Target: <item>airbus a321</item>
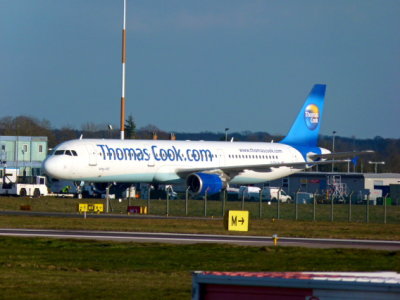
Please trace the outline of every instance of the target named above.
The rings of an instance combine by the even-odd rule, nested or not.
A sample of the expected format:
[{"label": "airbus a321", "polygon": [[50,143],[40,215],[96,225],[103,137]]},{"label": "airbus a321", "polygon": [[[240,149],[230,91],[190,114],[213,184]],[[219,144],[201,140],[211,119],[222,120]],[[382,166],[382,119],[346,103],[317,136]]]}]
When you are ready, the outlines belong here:
[{"label": "airbus a321", "polygon": [[48,175],[54,178],[67,180],[93,182],[146,183],[172,184],[185,182],[191,194],[216,194],[231,184],[256,184],[288,176],[318,164],[331,163],[332,156],[329,150],[317,146],[324,104],[326,85],[316,84],[312,89],[286,137],[278,143],[258,142],[195,141],[157,140],[88,139],[77,139],[64,142],[57,146],[54,151],[43,163],[43,168]]}]

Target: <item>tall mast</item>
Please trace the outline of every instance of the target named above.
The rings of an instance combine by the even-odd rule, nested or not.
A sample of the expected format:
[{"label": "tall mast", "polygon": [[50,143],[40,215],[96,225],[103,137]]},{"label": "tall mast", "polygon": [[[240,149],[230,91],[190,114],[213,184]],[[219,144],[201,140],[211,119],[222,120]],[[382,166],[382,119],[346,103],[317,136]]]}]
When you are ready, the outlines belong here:
[{"label": "tall mast", "polygon": [[121,140],[123,140],[125,136],[124,132],[125,130],[125,125],[124,127],[125,119],[125,75],[126,53],[126,0],[124,0],[123,24],[122,37],[122,88],[121,105],[120,126],[120,136]]}]

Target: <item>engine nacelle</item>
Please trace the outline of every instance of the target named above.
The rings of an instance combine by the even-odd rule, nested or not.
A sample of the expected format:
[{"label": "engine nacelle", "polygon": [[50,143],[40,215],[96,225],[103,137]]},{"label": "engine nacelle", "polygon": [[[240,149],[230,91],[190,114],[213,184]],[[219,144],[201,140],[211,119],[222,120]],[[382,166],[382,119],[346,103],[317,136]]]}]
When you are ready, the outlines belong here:
[{"label": "engine nacelle", "polygon": [[195,195],[206,195],[204,194],[210,195],[218,193],[223,189],[224,183],[220,176],[216,174],[198,173],[194,173],[187,176],[186,184],[189,188],[190,192]]}]

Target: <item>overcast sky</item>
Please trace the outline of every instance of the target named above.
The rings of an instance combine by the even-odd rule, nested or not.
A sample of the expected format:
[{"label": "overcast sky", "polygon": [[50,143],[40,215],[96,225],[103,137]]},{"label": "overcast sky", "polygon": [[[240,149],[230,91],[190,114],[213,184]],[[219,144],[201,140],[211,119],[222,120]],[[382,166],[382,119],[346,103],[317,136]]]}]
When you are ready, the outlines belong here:
[{"label": "overcast sky", "polygon": [[[328,84],[321,133],[330,136],[334,130],[341,136],[364,138],[382,137],[399,138],[400,98],[400,1],[383,0],[257,1],[214,0],[150,1],[128,0],[127,33],[127,82],[126,99],[127,115],[132,114],[138,127],[153,124],[166,131],[223,131],[227,126],[232,131],[264,131],[274,134],[286,135],[313,84],[318,83]],[[59,128],[67,125],[77,128],[88,122],[103,124],[112,123],[118,127],[121,91],[121,60],[122,0],[0,0],[0,117],[26,115],[49,120],[53,127]]]}]

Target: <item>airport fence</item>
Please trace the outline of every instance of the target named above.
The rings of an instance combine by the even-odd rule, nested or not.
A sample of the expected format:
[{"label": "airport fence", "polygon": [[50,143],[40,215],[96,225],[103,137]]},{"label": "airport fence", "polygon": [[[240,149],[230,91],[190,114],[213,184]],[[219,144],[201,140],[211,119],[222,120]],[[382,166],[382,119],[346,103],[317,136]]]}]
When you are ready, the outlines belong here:
[{"label": "airport fence", "polygon": [[108,201],[104,199],[78,199],[47,197],[42,198],[16,197],[1,197],[0,210],[18,210],[28,206],[30,210],[36,211],[59,212],[72,213],[77,211],[78,204],[83,203],[95,204],[100,203],[104,204],[104,213],[128,214],[127,206],[138,206],[147,207],[147,214],[163,216],[178,216],[220,218],[229,210],[249,210],[251,219],[274,219],[308,221],[355,222],[362,223],[381,223],[400,224],[400,205],[389,205],[389,201],[379,202],[374,206],[371,201],[356,202],[345,199],[340,202],[331,199],[304,204],[297,203],[285,203],[266,201],[244,201],[236,199],[184,199],[113,199]]},{"label": "airport fence", "polygon": [[223,217],[226,211],[231,210],[248,210],[252,219],[275,219],[309,221],[355,222],[376,223],[387,223],[396,224],[400,223],[400,206],[394,205],[388,205],[386,201],[379,205],[372,205],[372,201],[365,201],[357,203],[348,199],[343,199],[339,201],[336,199],[332,199],[322,202],[317,202],[315,196],[313,201],[309,204],[272,202],[263,200],[259,201],[230,200],[226,199],[210,200],[206,198],[197,200],[191,199],[146,199],[114,200],[110,201],[110,212],[126,212],[127,206],[147,206],[147,214],[156,215],[202,217]]}]

